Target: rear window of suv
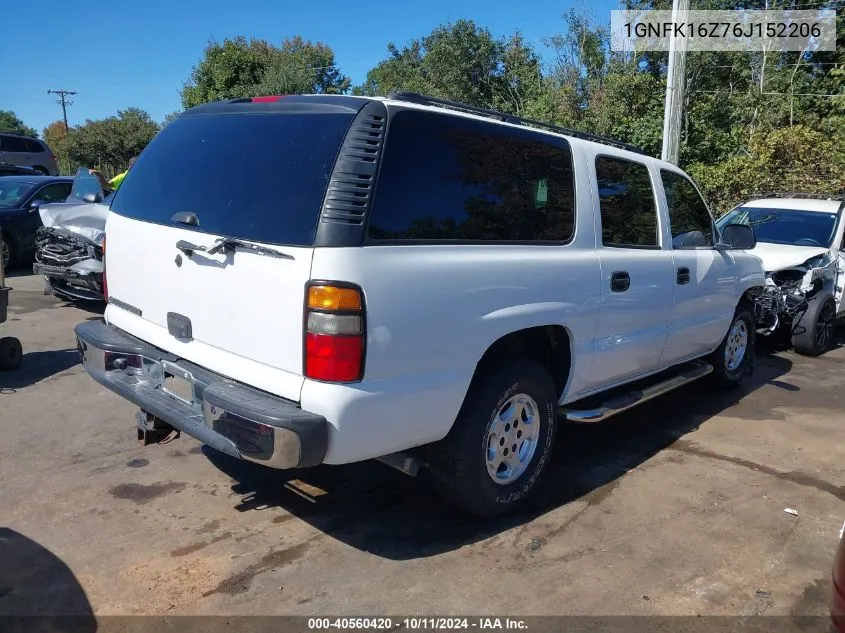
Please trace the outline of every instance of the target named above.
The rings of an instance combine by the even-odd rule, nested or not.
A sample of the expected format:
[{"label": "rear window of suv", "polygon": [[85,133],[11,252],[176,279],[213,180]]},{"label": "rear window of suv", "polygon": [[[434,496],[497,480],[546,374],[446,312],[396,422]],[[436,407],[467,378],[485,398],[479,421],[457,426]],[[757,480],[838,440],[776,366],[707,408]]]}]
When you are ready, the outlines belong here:
[{"label": "rear window of suv", "polygon": [[152,223],[172,224],[173,214],[192,211],[199,219],[199,231],[279,245],[309,246],[313,244],[319,214],[334,162],[353,115],[320,112],[283,114],[204,114],[183,116],[170,124],[152,140],[119,188],[111,208],[120,215]]}]

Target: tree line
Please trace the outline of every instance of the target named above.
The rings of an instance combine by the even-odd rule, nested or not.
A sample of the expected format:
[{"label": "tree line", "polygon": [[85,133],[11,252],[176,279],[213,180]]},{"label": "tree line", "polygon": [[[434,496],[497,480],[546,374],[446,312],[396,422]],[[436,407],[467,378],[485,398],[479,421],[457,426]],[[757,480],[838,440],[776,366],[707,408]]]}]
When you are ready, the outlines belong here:
[{"label": "tree line", "polygon": [[[293,36],[276,45],[263,40],[240,37],[210,42],[180,91],[183,109],[211,101],[261,95],[312,93],[382,95],[395,91],[420,92],[618,139],[641,147],[652,156],[660,155],[668,55],[663,52],[611,52],[609,23],[596,20],[587,10],[564,13],[561,32],[543,39],[547,55],[517,32],[499,36],[469,19],[440,25],[427,34],[403,44],[387,43],[386,57],[374,66],[356,87],[337,65],[330,45]],[[845,17],[840,0],[692,0],[691,9],[840,8],[837,17],[837,48],[835,52],[694,52],[688,53],[681,144],[681,165],[694,176],[711,205],[719,212],[762,190],[838,193],[845,189]],[[65,172],[79,165],[96,165],[109,171],[122,169],[177,112],[158,123],[142,110],[130,108],[105,119],[86,122],[65,132],[63,122],[50,124],[41,134],[59,156]],[[625,0],[626,9],[671,9],[671,0]],[[11,113],[0,113],[0,129],[25,126]]]}]

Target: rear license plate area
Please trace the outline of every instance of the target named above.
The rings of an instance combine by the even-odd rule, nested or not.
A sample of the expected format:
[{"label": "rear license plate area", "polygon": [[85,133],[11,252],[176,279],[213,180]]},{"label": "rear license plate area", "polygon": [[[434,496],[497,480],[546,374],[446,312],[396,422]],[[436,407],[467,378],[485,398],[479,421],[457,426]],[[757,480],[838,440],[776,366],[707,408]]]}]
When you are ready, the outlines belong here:
[{"label": "rear license plate area", "polygon": [[187,404],[194,404],[193,379],[190,373],[173,365],[163,363],[163,368],[162,391],[175,398]]}]

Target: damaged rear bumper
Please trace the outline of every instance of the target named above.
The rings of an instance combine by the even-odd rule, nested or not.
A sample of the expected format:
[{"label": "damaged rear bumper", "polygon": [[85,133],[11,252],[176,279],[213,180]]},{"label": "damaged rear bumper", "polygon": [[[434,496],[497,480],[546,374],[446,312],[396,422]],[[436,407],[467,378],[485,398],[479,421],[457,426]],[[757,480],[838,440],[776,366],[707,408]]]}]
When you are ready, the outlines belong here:
[{"label": "damaged rear bumper", "polygon": [[280,469],[315,466],[323,462],[328,445],[328,429],[325,417],[302,410],[294,403],[238,383],[154,347],[102,321],[93,321],[79,324],[75,330],[83,366],[96,381],[137,405],[146,413],[228,455]]}]

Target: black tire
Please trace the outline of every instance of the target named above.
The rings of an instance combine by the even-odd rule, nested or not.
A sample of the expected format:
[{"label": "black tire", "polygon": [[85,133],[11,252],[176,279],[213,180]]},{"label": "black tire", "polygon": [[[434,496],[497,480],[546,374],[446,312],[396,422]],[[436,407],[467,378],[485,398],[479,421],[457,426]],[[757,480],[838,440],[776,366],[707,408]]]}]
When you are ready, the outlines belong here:
[{"label": "black tire", "polygon": [[4,234],[0,233],[0,260],[2,263],[4,270],[9,268],[16,263],[16,253],[14,245]]},{"label": "black tire", "polygon": [[0,340],[0,369],[5,370],[15,370],[20,366],[22,358],[22,346],[18,339],[11,337],[2,337]]},{"label": "black tire", "polygon": [[807,309],[794,322],[792,328],[792,345],[795,351],[803,355],[817,356],[828,350],[832,345],[835,333],[836,307],[834,298],[829,291],[821,291],[808,300]]},{"label": "black tire", "polygon": [[48,170],[45,167],[41,166],[35,166],[32,168],[40,174],[46,176],[50,175]]},{"label": "black tire", "polygon": [[[713,366],[712,380],[718,385],[727,388],[733,388],[739,385],[745,376],[751,373],[753,367],[756,338],[756,326],[752,306],[744,299],[737,307],[733,319],[726,335],[719,347],[712,353],[708,359]],[[741,336],[744,330],[745,343],[741,358],[737,363],[736,352],[731,353],[729,349],[737,347],[735,335]]]},{"label": "black tire", "polygon": [[[500,515],[512,510],[527,499],[536,488],[548,464],[556,435],[558,399],[554,383],[546,368],[535,362],[515,359],[479,376],[474,380],[451,431],[444,439],[428,448],[429,466],[434,483],[441,495],[469,513],[483,517]],[[518,445],[517,453],[525,451],[527,461],[523,471],[512,481],[498,484],[488,470],[487,452],[494,446],[487,447],[492,426],[510,400],[521,394],[529,396],[537,406],[533,416],[538,425],[535,448],[532,455],[516,423],[501,435],[499,447],[495,447],[495,454],[501,455],[512,441]],[[531,416],[517,416],[517,423],[527,421]],[[534,405],[527,401],[528,407],[525,411],[533,409]]]}]

